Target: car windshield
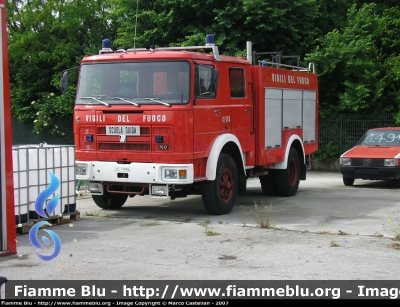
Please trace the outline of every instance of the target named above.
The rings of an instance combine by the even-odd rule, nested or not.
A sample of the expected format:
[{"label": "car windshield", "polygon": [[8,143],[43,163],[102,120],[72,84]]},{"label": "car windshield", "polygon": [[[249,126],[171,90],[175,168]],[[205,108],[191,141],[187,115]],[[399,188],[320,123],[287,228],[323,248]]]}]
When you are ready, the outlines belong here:
[{"label": "car windshield", "polygon": [[189,63],[184,61],[153,61],[151,62],[128,62],[84,64],[81,66],[76,103],[76,104],[85,105],[102,104],[108,106],[126,104],[133,105],[138,107],[144,104],[156,104],[169,106],[175,104],[185,104],[189,102],[190,70]]},{"label": "car windshield", "polygon": [[372,131],[368,131],[360,140],[357,145],[366,146],[400,146],[400,130],[374,130]]}]

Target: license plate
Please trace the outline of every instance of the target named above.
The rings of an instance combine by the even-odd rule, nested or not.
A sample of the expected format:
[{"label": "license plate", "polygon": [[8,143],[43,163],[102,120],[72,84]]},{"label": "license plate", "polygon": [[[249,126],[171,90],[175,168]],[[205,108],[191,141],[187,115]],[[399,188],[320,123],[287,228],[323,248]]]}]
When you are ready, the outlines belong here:
[{"label": "license plate", "polygon": [[131,135],[136,136],[140,135],[140,126],[106,126],[106,135]]}]

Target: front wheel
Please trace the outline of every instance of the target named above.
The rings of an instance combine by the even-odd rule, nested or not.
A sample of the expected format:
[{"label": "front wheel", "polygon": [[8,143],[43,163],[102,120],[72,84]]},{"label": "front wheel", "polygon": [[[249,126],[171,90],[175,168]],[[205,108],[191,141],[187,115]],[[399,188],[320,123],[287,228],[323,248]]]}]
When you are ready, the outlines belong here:
[{"label": "front wheel", "polygon": [[236,165],[233,159],[228,154],[221,154],[218,160],[215,180],[202,182],[202,198],[203,204],[207,212],[214,215],[221,215],[231,213],[236,201],[238,188],[238,173]]},{"label": "front wheel", "polygon": [[103,194],[104,195],[92,195],[93,200],[97,206],[103,209],[118,209],[122,207],[125,203],[128,197],[128,194],[109,193],[105,188]]},{"label": "front wheel", "polygon": [[298,153],[296,149],[291,148],[289,152],[288,160],[287,164],[287,168],[283,170],[275,170],[276,188],[279,196],[285,196],[287,197],[294,196],[297,192],[299,186],[300,176],[300,162]]},{"label": "front wheel", "polygon": [[343,182],[345,186],[353,186],[355,180],[354,178],[350,178],[343,176]]}]

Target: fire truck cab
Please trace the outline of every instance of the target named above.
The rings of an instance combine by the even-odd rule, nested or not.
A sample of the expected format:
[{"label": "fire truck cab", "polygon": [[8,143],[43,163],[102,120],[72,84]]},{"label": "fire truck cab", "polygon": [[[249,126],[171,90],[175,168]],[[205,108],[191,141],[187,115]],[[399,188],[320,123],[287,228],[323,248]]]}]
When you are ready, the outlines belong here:
[{"label": "fire truck cab", "polygon": [[[76,150],[76,178],[87,182],[88,190],[96,204],[103,209],[117,209],[124,205],[128,197],[144,195],[174,199],[192,194],[201,195],[205,209],[211,214],[227,214],[233,209],[237,196],[245,193],[247,178],[259,177],[261,188],[266,195],[295,196],[300,180],[306,180],[306,169],[310,168],[310,154],[318,149],[317,131],[318,91],[317,77],[311,64],[308,68],[281,64],[279,54],[274,54],[276,61],[256,61],[260,54],[251,51],[251,42],[247,42],[247,57],[236,57],[220,55],[212,35],[207,35],[205,46],[195,46],[112,50],[108,40],[103,40],[103,47],[97,55],[85,57],[81,62],[74,111],[74,130]],[[66,69],[61,80],[62,91],[66,92],[68,73]]]}]

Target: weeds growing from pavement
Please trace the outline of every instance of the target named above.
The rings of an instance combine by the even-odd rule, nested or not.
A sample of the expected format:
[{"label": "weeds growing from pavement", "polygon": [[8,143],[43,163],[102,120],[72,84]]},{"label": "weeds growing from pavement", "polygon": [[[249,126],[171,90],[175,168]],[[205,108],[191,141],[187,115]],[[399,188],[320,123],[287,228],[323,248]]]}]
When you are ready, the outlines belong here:
[{"label": "weeds growing from pavement", "polygon": [[330,245],[332,247],[341,247],[339,246],[341,245],[336,242],[332,241]]},{"label": "weeds growing from pavement", "polygon": [[374,233],[376,234],[371,235],[374,237],[383,238],[384,236],[384,235],[377,232]]},{"label": "weeds growing from pavement", "polygon": [[101,214],[97,211],[91,212],[85,211],[84,215],[87,216],[93,216],[97,217]]},{"label": "weeds growing from pavement", "polygon": [[214,231],[209,228],[210,221],[208,220],[206,220],[206,222],[199,224],[205,227],[205,232],[207,236],[213,236],[220,235],[220,233]]},{"label": "weeds growing from pavement", "polygon": [[390,244],[390,247],[396,249],[400,250],[400,243],[394,243]]},{"label": "weeds growing from pavement", "polygon": [[395,217],[392,219],[389,218],[383,225],[384,230],[391,234],[392,235],[394,240],[399,241],[400,241],[400,210],[398,210],[394,212]]},{"label": "weeds growing from pavement", "polygon": [[261,201],[261,204],[263,208],[259,209],[258,204],[254,200],[255,205],[254,206],[255,210],[253,213],[254,218],[258,227],[263,228],[273,228],[277,225],[276,224],[272,224],[270,218],[272,208],[272,204],[266,205]]}]

